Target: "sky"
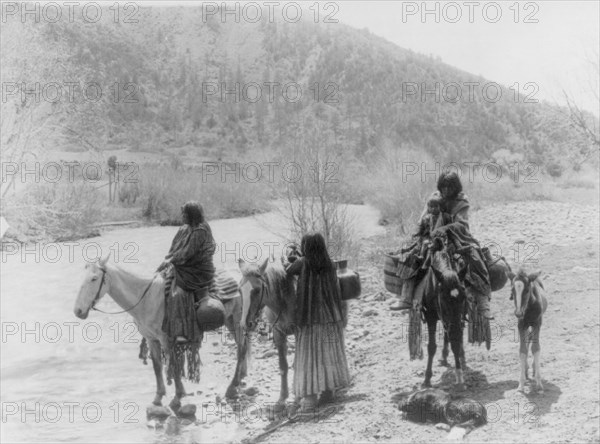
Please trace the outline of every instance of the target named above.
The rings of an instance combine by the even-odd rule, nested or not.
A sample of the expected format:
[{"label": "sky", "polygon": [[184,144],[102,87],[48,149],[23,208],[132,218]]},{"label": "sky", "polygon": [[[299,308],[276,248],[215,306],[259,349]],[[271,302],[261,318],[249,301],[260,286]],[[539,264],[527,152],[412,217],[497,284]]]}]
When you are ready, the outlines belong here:
[{"label": "sky", "polygon": [[[337,2],[339,9],[335,15],[341,22],[357,28],[363,28],[400,46],[420,53],[439,55],[443,62],[493,81],[509,86],[519,83],[521,91],[531,97],[556,103],[564,103],[562,89],[569,91],[584,108],[596,114],[600,113],[598,99],[589,91],[598,91],[598,73],[589,63],[595,60],[597,71],[600,40],[600,1],[557,1],[517,2],[513,0],[495,2],[499,7],[487,1],[425,2],[395,1],[357,1]],[[426,10],[434,12],[423,15]]]}]

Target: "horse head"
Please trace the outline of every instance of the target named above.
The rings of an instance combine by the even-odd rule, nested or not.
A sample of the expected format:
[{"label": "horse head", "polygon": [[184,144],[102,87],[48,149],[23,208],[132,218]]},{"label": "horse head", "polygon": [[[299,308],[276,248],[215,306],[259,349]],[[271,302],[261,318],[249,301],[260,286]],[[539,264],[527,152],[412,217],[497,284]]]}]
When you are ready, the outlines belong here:
[{"label": "horse head", "polygon": [[515,275],[511,270],[508,275],[511,282],[511,293],[510,300],[514,300],[515,308],[514,312],[517,319],[522,319],[526,310],[529,306],[537,301],[536,293],[533,289],[534,284],[538,279],[542,273],[541,270],[529,274],[522,268],[520,268]]},{"label": "horse head", "polygon": [[238,263],[242,276],[239,286],[242,297],[242,315],[240,325],[243,329],[253,329],[257,324],[264,303],[263,299],[265,290],[267,292],[266,271],[268,264],[268,258],[260,265],[249,263],[240,258]]},{"label": "horse head", "polygon": [[106,265],[110,255],[110,252],[106,257],[95,262],[86,264],[85,268],[86,272],[75,303],[74,310],[74,314],[81,319],[85,319],[89,316],[89,311],[93,308],[97,301],[103,297],[107,293],[108,287],[106,276]]}]

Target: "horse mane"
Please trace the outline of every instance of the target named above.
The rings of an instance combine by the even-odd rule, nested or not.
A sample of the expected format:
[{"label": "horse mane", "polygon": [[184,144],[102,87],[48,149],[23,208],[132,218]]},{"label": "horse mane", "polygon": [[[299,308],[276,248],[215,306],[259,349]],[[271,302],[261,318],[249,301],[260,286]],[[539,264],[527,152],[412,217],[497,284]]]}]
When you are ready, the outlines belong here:
[{"label": "horse mane", "polygon": [[161,273],[157,273],[157,275],[149,276],[141,276],[130,270],[124,268],[115,263],[110,264],[111,268],[118,272],[124,280],[129,281],[134,281],[136,284],[142,291],[152,280],[152,284],[151,288],[154,289],[158,286],[164,285],[164,281],[163,277]]},{"label": "horse mane", "polygon": [[452,267],[451,262],[452,260],[449,253],[444,245],[441,237],[435,237],[434,241],[439,249],[433,253],[432,262],[436,264],[436,269],[440,272],[444,279],[444,284],[449,288],[457,288],[461,286],[460,279],[457,272]]},{"label": "horse mane", "polygon": [[272,263],[267,268],[264,274],[265,281],[268,289],[269,294],[273,295],[274,298],[283,311],[292,303],[294,302],[295,294],[293,283],[293,276],[288,276],[282,265],[274,263]]},{"label": "horse mane", "polygon": [[541,303],[541,298],[539,289],[544,290],[543,280],[538,275],[534,280],[530,280],[530,275],[523,266],[519,268],[513,279],[513,283],[518,280],[524,283],[524,291],[531,289],[532,298],[530,298],[529,305],[533,302],[537,302]]},{"label": "horse mane", "polygon": [[521,281],[527,285],[529,282],[529,277],[527,272],[524,267],[519,267],[519,268],[516,273],[514,278],[513,281],[517,280]]}]

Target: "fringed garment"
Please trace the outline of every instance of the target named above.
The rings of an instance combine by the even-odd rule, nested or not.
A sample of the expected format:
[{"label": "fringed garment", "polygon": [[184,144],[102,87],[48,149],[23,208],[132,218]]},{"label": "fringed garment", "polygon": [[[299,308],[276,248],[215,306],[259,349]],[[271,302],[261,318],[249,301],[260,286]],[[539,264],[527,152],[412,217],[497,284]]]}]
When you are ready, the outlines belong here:
[{"label": "fringed garment", "polygon": [[300,258],[290,265],[286,272],[290,275],[300,275],[297,283],[296,314],[296,346],[294,364],[294,392],[297,397],[305,397],[311,395],[317,395],[326,390],[334,391],[349,386],[350,379],[345,350],[344,324],[341,294],[335,268],[313,271],[304,258]]},{"label": "fringed garment", "polygon": [[[165,258],[170,258],[172,264],[165,276],[165,316],[162,327],[167,336],[169,343],[169,363],[167,371],[167,378],[169,383],[177,373],[182,377],[186,377],[185,362],[187,362],[187,378],[192,381],[198,383],[200,378],[200,360],[199,351],[203,337],[203,332],[197,321],[196,312],[196,304],[205,297],[209,297],[209,292],[215,292],[215,268],[213,264],[213,257],[216,247],[209,224],[205,222],[195,227],[187,225],[182,226],[175,236],[168,254]],[[178,335],[187,338],[187,343],[179,343],[175,341]]]},{"label": "fringed garment", "polygon": [[[185,362],[187,359],[188,365],[187,373],[191,380],[199,381],[199,368],[201,364],[199,353],[199,343],[191,343],[192,346],[188,345],[183,346],[175,344],[171,341],[170,346],[174,346],[179,348],[174,352],[173,364],[177,364],[179,368],[184,369],[179,373],[185,378]],[[209,291],[209,297],[214,295],[221,300],[228,300],[238,293],[238,288],[237,281],[226,270],[220,270],[216,272],[215,285]],[[142,338],[140,345],[139,357],[145,366],[151,357],[150,352],[146,339]],[[165,293],[168,299],[172,293],[172,285],[174,277],[171,273],[165,280]],[[170,385],[175,372],[175,366],[174,365],[167,368],[167,376]],[[169,357],[163,349],[162,358],[164,364],[169,364]],[[162,325],[164,331],[174,328],[168,326],[166,315]],[[177,321],[173,322],[176,326]],[[180,306],[184,304],[176,304]]]}]

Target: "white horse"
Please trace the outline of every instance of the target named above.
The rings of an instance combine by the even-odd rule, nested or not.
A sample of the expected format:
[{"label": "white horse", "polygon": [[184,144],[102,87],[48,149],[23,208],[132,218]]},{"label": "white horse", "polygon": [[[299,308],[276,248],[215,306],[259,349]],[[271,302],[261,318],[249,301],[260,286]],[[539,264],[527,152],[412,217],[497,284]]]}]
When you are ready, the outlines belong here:
[{"label": "white horse", "polygon": [[[86,273],[74,306],[74,314],[81,319],[86,319],[90,311],[106,293],[124,310],[119,313],[128,312],[133,317],[139,331],[148,343],[156,379],[157,389],[153,404],[162,405],[162,397],[166,395],[166,391],[163,377],[162,350],[168,351],[168,339],[162,330],[162,326],[165,310],[164,280],[159,273],[152,278],[140,277],[108,262],[110,254],[103,259],[86,265]],[[226,311],[225,325],[235,338],[237,346],[237,364],[234,376],[225,396],[232,397],[237,393],[237,388],[247,372],[247,362],[250,351],[250,338],[243,334],[239,327],[242,313],[242,306],[239,290],[236,283],[234,297],[226,297],[223,301]],[[179,372],[174,372],[176,392],[170,406],[176,412],[181,405],[180,400],[186,395]],[[230,276],[226,279],[230,282],[234,279]],[[221,277],[228,272],[220,272]]]}]

